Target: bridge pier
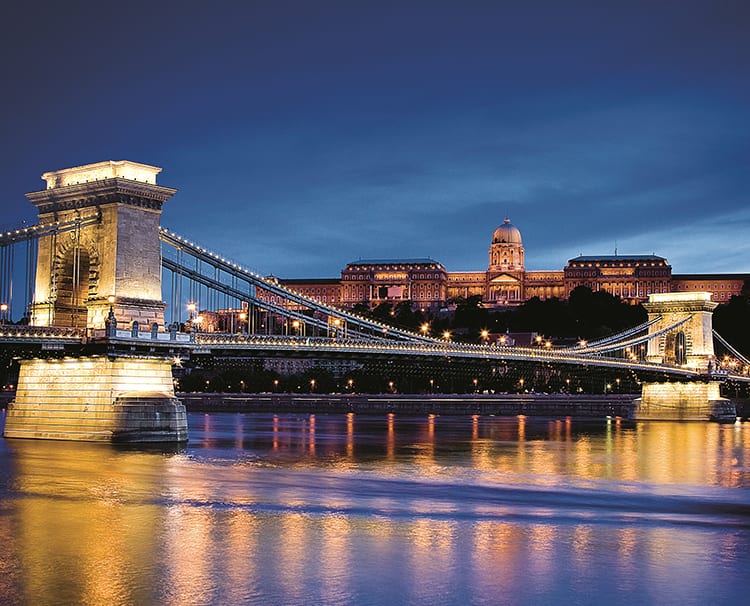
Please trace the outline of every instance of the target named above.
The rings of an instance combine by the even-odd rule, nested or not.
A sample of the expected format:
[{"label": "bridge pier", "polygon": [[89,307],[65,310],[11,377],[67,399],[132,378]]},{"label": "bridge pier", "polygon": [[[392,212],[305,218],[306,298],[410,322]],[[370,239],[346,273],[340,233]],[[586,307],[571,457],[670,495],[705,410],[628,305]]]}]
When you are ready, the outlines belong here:
[{"label": "bridge pier", "polygon": [[703,421],[712,421],[733,423],[736,419],[735,405],[732,401],[720,396],[719,383],[715,381],[709,381],[703,382],[695,381],[693,382],[666,382],[642,383],[642,396],[635,400],[635,420]]},{"label": "bridge pier", "polygon": [[187,421],[185,408],[174,395],[170,360],[165,359],[93,357],[21,360],[18,386],[15,400],[9,405],[6,418],[4,436],[10,438],[21,438],[121,442],[182,442],[187,440]]}]

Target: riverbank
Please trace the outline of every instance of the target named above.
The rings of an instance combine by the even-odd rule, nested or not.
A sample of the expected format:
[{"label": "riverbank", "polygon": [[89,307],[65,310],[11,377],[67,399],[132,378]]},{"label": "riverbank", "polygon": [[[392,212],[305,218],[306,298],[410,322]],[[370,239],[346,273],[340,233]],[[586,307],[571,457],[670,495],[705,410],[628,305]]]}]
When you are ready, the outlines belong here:
[{"label": "riverbank", "polygon": [[[197,393],[178,393],[177,397],[183,402],[189,412],[247,412],[346,413],[350,412],[378,414],[387,413],[416,414],[517,416],[562,417],[602,418],[611,417],[633,418],[635,394],[579,394],[575,395],[557,394],[300,394],[283,393],[279,394]],[[735,399],[737,416],[745,420],[750,419],[750,399]],[[5,409],[14,396],[14,392],[0,392],[0,409]]]},{"label": "riverbank", "polygon": [[306,394],[260,394],[180,393],[176,396],[183,402],[189,412],[235,412],[366,413],[380,414],[385,413],[415,414],[515,416],[519,415],[549,417],[573,417],[596,418],[616,417],[631,418],[633,414],[635,394],[588,395],[544,394]]}]

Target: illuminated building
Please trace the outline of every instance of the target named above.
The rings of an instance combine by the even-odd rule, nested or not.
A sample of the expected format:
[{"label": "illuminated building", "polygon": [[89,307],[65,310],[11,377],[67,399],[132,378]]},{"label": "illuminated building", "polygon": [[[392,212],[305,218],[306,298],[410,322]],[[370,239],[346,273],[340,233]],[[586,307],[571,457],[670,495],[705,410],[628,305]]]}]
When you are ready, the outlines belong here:
[{"label": "illuminated building", "polygon": [[741,294],[745,281],[750,278],[747,274],[674,274],[672,277],[672,291],[677,292],[696,291],[708,292],[712,292],[712,300],[719,303],[726,302],[733,296]]},{"label": "illuminated building", "polygon": [[604,291],[635,304],[646,300],[649,294],[686,291],[711,291],[713,301],[726,302],[733,296],[740,295],[749,274],[674,274],[666,258],[655,255],[617,255],[581,256],[570,259],[562,270],[526,271],[525,266],[525,251],[520,230],[506,218],[493,232],[488,253],[487,270],[449,272],[440,262],[430,258],[412,259],[374,259],[351,262],[342,270],[340,279],[277,279],[280,283],[318,300],[348,308],[361,304],[373,308],[382,303],[396,304],[408,300],[416,310],[431,311],[443,309],[456,299],[480,296],[485,308],[516,306],[535,297],[543,300],[554,298],[566,300],[575,288],[583,285],[595,292]]},{"label": "illuminated building", "polygon": [[447,279],[448,273],[443,265],[429,258],[424,259],[378,260],[362,260],[348,264],[341,272],[341,280],[342,302],[345,307],[352,307],[358,303],[365,302],[371,306],[386,302],[393,304],[406,300],[411,301],[415,307],[422,309],[440,308],[448,298],[447,289]]},{"label": "illuminated building", "polygon": [[564,270],[565,291],[567,296],[577,287],[584,286],[594,291],[602,290],[626,300],[635,302],[645,300],[649,294],[670,292],[671,282],[671,267],[664,258],[653,255],[607,255],[605,256],[580,256],[569,260]]}]

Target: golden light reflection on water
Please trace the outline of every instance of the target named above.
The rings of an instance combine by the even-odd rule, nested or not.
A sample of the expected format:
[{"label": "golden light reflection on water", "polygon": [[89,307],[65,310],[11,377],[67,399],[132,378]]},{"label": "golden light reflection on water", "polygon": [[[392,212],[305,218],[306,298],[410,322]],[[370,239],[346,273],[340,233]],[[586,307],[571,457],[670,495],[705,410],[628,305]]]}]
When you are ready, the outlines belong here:
[{"label": "golden light reflection on water", "polygon": [[[361,571],[386,565],[391,577],[400,579],[403,602],[423,602],[458,583],[471,583],[497,592],[526,592],[531,578],[537,598],[560,582],[560,563],[563,559],[576,583],[584,583],[605,558],[613,560],[612,583],[637,591],[645,568],[655,581],[669,583],[674,566],[687,566],[697,585],[714,583],[712,561],[735,561],[748,545],[739,532],[728,532],[711,545],[685,541],[685,529],[671,526],[639,527],[637,511],[629,521],[596,525],[600,509],[582,504],[572,513],[555,500],[556,489],[608,487],[614,498],[636,491],[671,494],[680,486],[750,488],[750,426],[658,423],[630,425],[613,420],[607,427],[582,428],[568,419],[552,420],[423,417],[406,419],[395,414],[369,421],[352,414],[339,416],[260,417],[249,430],[240,416],[199,418],[207,437],[193,442],[189,456],[122,451],[101,445],[10,440],[16,498],[0,503],[0,541],[13,558],[0,558],[0,593],[19,585],[25,603],[236,603],[282,596],[286,603],[308,603],[313,585],[318,603],[347,603],[366,582]],[[520,504],[504,497],[516,485],[529,493]],[[243,458],[245,447],[265,459],[258,465]],[[463,487],[477,488],[481,498],[464,495]],[[220,450],[199,458],[207,443]]]},{"label": "golden light reflection on water", "polygon": [[395,459],[395,414],[389,413],[387,416],[387,427],[386,450],[386,458],[389,462],[393,462]]},{"label": "golden light reflection on water", "polygon": [[346,455],[347,459],[352,459],[354,456],[354,421],[355,417],[354,413],[348,413],[346,416],[347,427],[346,436]]},{"label": "golden light reflection on water", "polygon": [[308,517],[301,513],[288,513],[281,518],[278,539],[268,547],[275,549],[278,565],[278,581],[291,603],[304,603],[306,594],[305,587],[305,581],[307,574],[306,564],[310,556],[309,550],[314,548],[315,543],[312,539],[312,534],[315,530]]},{"label": "golden light reflection on water", "polygon": [[322,518],[321,523],[321,541],[319,559],[321,570],[325,570],[322,592],[323,602],[331,604],[341,600],[342,596],[351,595],[351,579],[349,574],[351,567],[359,564],[352,559],[351,539],[354,532],[352,519],[342,515],[330,515]]},{"label": "golden light reflection on water", "polygon": [[210,566],[210,561],[201,555],[213,551],[212,522],[212,513],[206,508],[172,507],[166,510],[165,518],[166,526],[164,540],[165,561],[168,567],[171,589],[165,597],[168,604],[203,603],[210,592],[213,571]]},{"label": "golden light reflection on water", "polygon": [[25,579],[25,599],[30,603],[145,603],[151,601],[151,570],[145,565],[158,548],[159,507],[141,502],[155,491],[160,480],[160,469],[152,467],[152,459],[147,462],[144,474],[144,458],[150,459],[149,455],[117,452],[101,445],[18,440],[12,443],[17,469],[16,488],[24,497],[16,501],[16,536]]},{"label": "golden light reflection on water", "polygon": [[422,603],[424,599],[422,592],[427,588],[434,590],[446,584],[451,572],[449,567],[454,560],[457,535],[457,523],[452,521],[423,519],[412,522],[409,526],[409,533],[410,545],[408,567],[411,584],[410,592],[414,597],[414,602]]}]

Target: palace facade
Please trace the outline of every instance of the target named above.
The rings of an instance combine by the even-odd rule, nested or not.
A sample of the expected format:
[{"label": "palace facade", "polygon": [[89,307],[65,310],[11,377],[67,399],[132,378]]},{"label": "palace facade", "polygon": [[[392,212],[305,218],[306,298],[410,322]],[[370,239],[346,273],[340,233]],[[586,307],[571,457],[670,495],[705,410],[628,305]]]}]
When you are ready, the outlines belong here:
[{"label": "palace facade", "polygon": [[364,259],[347,264],[339,278],[309,279],[278,279],[279,283],[320,301],[347,308],[361,303],[373,308],[382,303],[396,304],[409,300],[415,308],[425,311],[439,311],[455,299],[480,296],[485,307],[496,308],[516,306],[534,297],[567,299],[576,287],[585,286],[594,291],[604,291],[635,304],[644,301],[653,293],[696,291],[711,291],[713,300],[720,303],[740,294],[750,274],[673,274],[666,258],[654,255],[618,255],[580,256],[570,259],[562,270],[530,271],[525,270],[525,252],[520,231],[506,218],[493,232],[488,253],[488,268],[483,271],[450,272],[438,261],[428,258],[402,259]]}]

